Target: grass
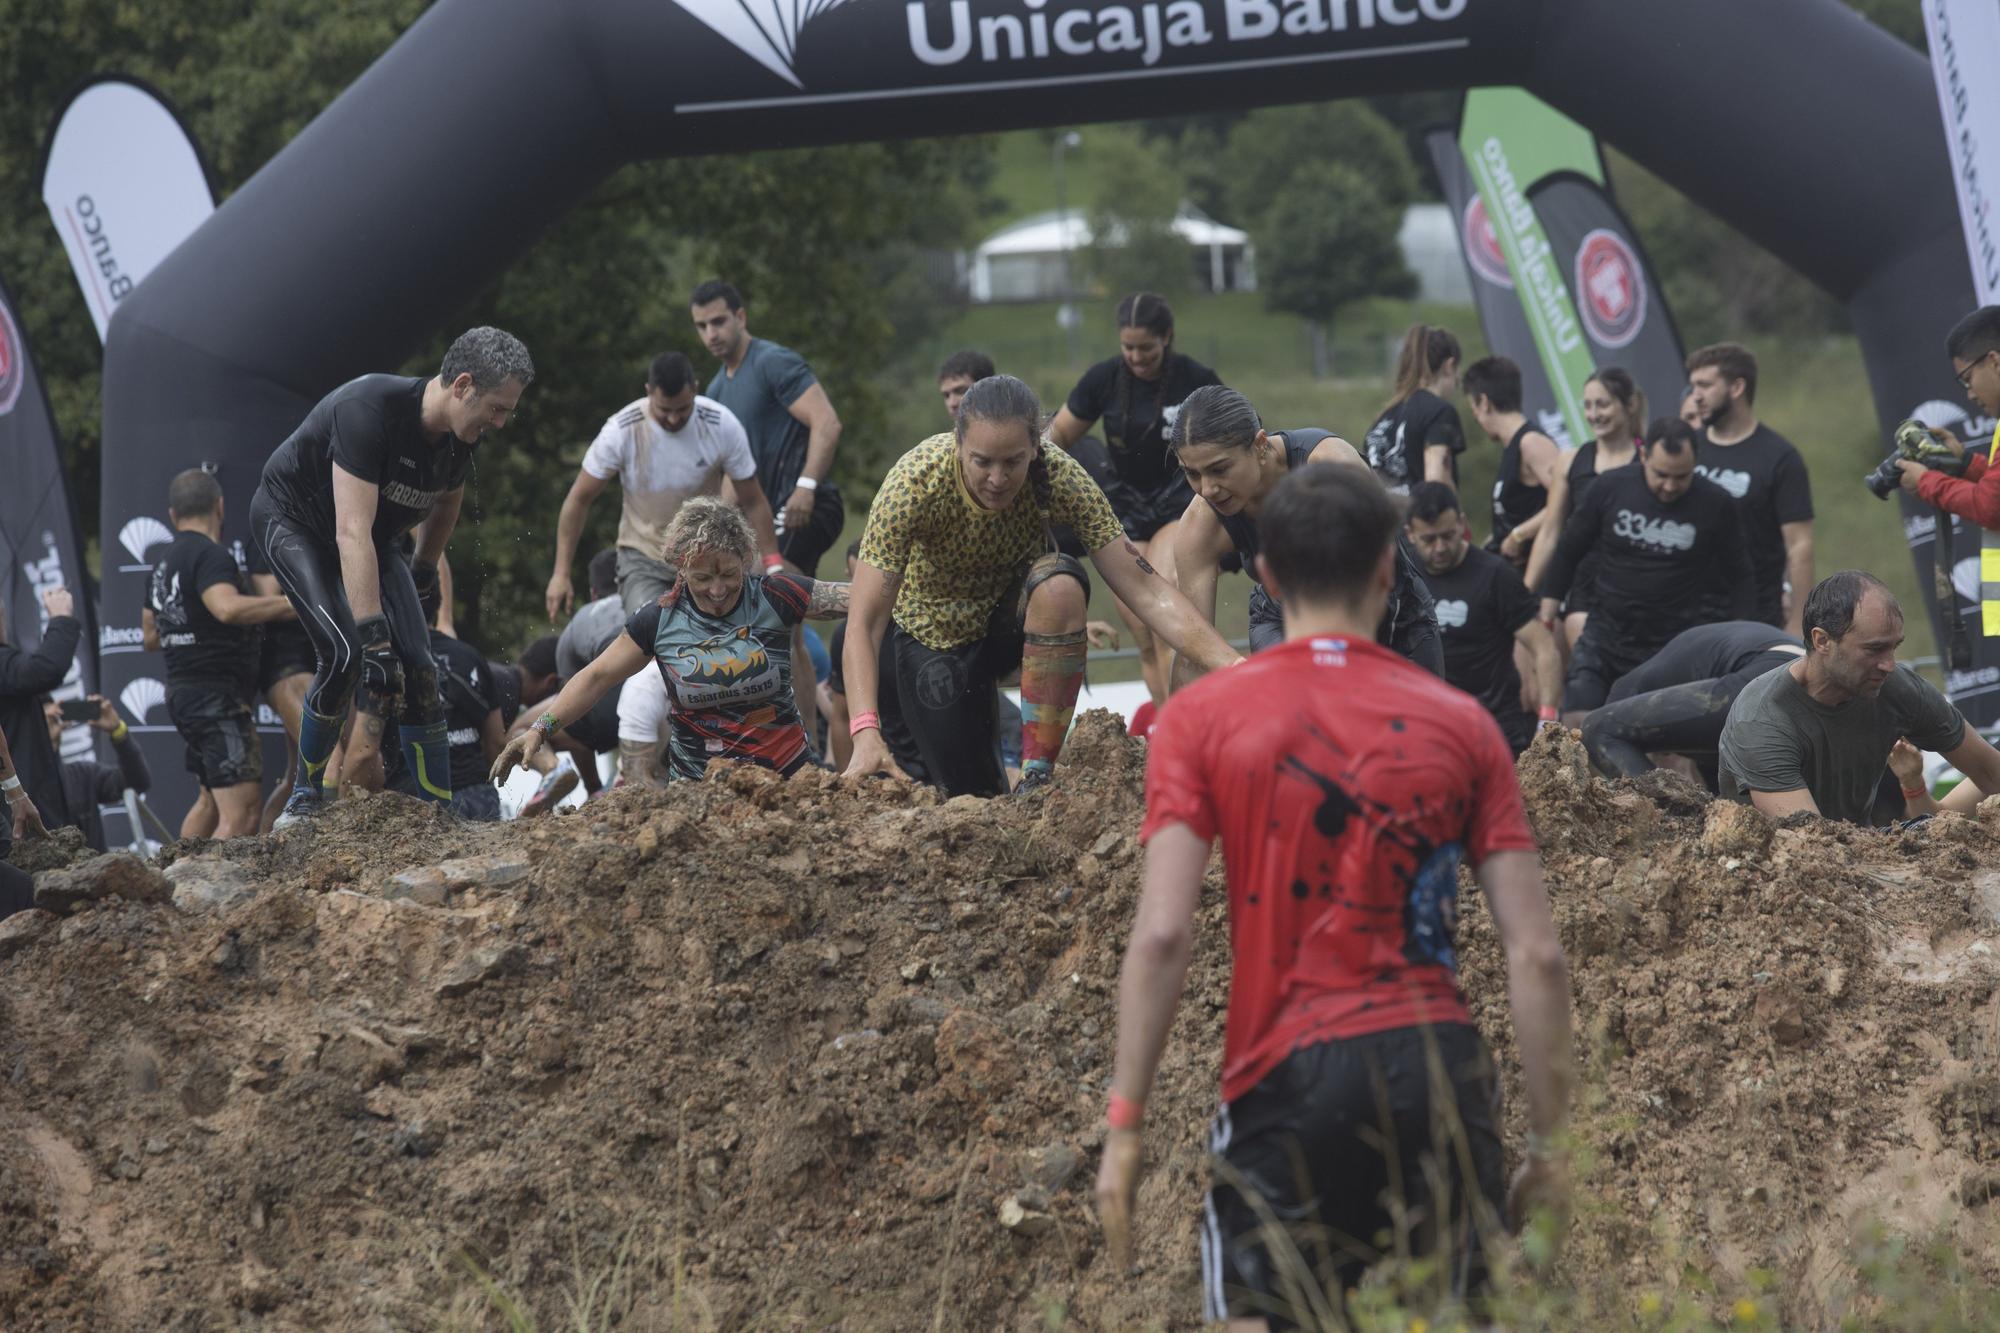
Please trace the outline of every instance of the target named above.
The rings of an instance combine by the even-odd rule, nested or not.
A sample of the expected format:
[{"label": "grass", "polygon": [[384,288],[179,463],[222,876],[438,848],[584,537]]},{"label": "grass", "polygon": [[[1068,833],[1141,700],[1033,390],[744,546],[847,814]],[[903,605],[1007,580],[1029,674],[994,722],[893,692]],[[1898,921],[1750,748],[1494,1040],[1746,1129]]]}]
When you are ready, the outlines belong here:
[{"label": "grass", "polygon": [[[1414,320],[1443,324],[1458,332],[1468,361],[1487,353],[1473,310],[1382,300],[1358,303],[1332,329],[1334,374],[1325,380],[1312,377],[1306,328],[1299,318],[1268,312],[1256,293],[1226,293],[1177,300],[1178,345],[1249,396],[1272,427],[1317,425],[1358,443],[1388,394],[1392,357],[1401,332]],[[1862,567],[1883,578],[1907,608],[1921,606],[1915,570],[1902,536],[1900,506],[1875,500],[1860,481],[1883,453],[1857,342],[1844,337],[1759,341],[1761,418],[1800,447],[1814,482],[1818,576],[1843,567]],[[1095,297],[1082,304],[1073,355],[1052,303],[969,307],[943,335],[912,351],[895,382],[907,386],[891,405],[892,436],[914,442],[944,426],[931,374],[946,354],[963,346],[986,350],[1002,369],[1029,382],[1053,410],[1088,364],[1116,352],[1112,297]],[[1488,494],[1500,455],[1498,443],[1475,439],[1460,462],[1464,494]],[[1233,576],[1222,583],[1217,616],[1226,635],[1242,635],[1247,621],[1248,579]],[[1905,655],[1918,658],[1938,651],[1928,618],[1912,615]],[[1136,662],[1114,661],[1092,666],[1093,680],[1136,679]],[[1114,620],[1110,599],[1100,586],[1093,596],[1093,616]],[[858,504],[850,510],[846,540],[859,536],[866,515]],[[1485,507],[1474,503],[1474,530],[1482,536],[1488,522]],[[1478,431],[1460,404],[1470,435]]]}]

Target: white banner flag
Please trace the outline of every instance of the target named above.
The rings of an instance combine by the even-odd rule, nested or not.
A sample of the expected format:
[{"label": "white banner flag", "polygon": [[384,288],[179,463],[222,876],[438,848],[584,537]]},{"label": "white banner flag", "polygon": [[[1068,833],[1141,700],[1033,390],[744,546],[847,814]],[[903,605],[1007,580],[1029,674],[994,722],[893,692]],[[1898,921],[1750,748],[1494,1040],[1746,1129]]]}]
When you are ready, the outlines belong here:
[{"label": "white banner flag", "polygon": [[41,193],[70,259],[102,340],[116,306],[215,209],[213,194],[191,138],[172,111],[149,89],[115,77],[88,85],[60,113],[48,149]]},{"label": "white banner flag", "polygon": [[1924,0],[1923,12],[1966,243],[1979,304],[2000,304],[2000,220],[1994,216],[1995,193],[2000,190],[2000,84],[1993,78],[1993,61],[2000,52],[2000,5],[1993,0]]}]

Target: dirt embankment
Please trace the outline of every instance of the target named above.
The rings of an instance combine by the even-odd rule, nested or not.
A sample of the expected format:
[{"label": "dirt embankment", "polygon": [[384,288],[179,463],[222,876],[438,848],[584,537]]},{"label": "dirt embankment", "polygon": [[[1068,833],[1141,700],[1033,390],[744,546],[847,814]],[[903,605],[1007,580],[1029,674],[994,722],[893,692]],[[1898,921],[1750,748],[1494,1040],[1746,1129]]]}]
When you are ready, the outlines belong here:
[{"label": "dirt embankment", "polygon": [[[118,895],[0,927],[0,1329],[367,1329],[484,1325],[473,1267],[553,1321],[580,1284],[625,1260],[627,1327],[1038,1328],[1057,1309],[1085,1328],[1196,1325],[1195,1225],[1226,986],[1226,930],[1216,894],[1149,1121],[1153,1163],[1141,1194],[1141,1277],[1118,1281],[1101,1257],[1087,1202],[1115,1025],[1115,977],[1139,882],[1142,751],[1101,714],[1084,720],[1053,793],[1019,805],[741,772],[664,797],[628,791],[541,825],[469,828],[398,797],[346,803],[300,834],[182,851],[163,881],[127,869]],[[1994,1081],[2000,842],[1978,822],[1948,818],[1902,836],[1819,825],[1780,829],[1668,781],[1615,788],[1589,778],[1575,743],[1544,740],[1521,768],[1574,976],[1583,1092],[1579,1213],[1563,1272],[1604,1299],[1676,1286],[1691,1261],[1728,1293],[1755,1268],[1774,1272],[1787,1322],[1813,1325],[1850,1307],[1850,1235],[1870,1216],[1921,1236],[1945,1230],[1978,1265],[2000,1252],[1987,1200],[2000,1186],[2000,1085]],[[1466,988],[1490,1040],[1509,1059],[1503,966],[1488,918],[1468,893],[1461,932]]]}]

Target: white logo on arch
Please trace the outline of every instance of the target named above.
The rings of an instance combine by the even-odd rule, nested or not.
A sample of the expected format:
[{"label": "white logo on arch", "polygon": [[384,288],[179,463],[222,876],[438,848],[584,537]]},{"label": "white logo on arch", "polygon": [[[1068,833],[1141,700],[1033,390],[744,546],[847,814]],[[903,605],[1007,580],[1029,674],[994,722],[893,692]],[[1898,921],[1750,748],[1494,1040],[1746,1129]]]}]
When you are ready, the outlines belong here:
[{"label": "white logo on arch", "polygon": [[796,74],[797,40],[807,23],[849,0],[715,0],[673,0],[679,7],[794,87],[802,90],[804,86]]}]

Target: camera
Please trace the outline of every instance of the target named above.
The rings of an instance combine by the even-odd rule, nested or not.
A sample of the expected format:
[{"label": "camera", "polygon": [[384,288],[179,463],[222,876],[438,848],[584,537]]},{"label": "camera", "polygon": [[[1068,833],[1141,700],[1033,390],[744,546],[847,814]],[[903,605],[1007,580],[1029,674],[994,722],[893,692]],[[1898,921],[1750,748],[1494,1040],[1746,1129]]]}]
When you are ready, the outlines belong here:
[{"label": "camera", "polygon": [[1935,438],[1921,420],[1907,419],[1898,425],[1894,433],[1894,450],[1864,478],[1868,489],[1879,499],[1887,501],[1900,486],[1901,473],[1897,465],[1902,458],[1920,462],[1931,468],[1956,476],[1964,469],[1964,460]]}]

